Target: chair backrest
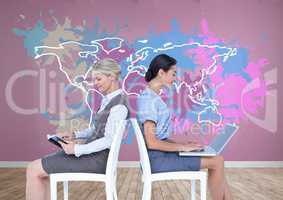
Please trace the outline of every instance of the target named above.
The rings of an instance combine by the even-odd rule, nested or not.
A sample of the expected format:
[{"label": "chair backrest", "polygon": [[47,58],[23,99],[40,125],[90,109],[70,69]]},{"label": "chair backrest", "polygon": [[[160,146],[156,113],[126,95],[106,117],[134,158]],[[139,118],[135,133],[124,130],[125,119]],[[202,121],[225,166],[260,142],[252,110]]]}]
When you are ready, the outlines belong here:
[{"label": "chair backrest", "polygon": [[117,173],[117,169],[119,153],[122,140],[128,120],[120,120],[118,121],[117,122],[117,128],[113,131],[117,132],[114,135],[112,143],[110,149],[107,161],[106,171],[106,175],[110,180],[111,182],[111,179],[115,178],[115,177]]},{"label": "chair backrest", "polygon": [[142,168],[142,172],[144,176],[148,176],[151,175],[151,170],[150,163],[148,155],[147,148],[145,143],[143,134],[142,134],[141,130],[137,121],[138,120],[134,118],[130,118],[131,122],[134,129],[135,134],[137,139],[138,146],[140,157],[140,163]]}]

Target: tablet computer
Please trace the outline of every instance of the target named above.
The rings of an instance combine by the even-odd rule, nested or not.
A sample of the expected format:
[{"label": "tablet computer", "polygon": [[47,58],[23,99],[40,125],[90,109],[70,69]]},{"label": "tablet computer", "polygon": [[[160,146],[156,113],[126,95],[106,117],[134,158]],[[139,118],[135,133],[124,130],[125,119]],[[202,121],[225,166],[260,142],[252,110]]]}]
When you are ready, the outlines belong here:
[{"label": "tablet computer", "polygon": [[62,148],[61,144],[58,142],[60,141],[66,144],[67,144],[69,143],[63,140],[63,139],[56,135],[47,135],[47,137],[48,141],[61,148]]}]

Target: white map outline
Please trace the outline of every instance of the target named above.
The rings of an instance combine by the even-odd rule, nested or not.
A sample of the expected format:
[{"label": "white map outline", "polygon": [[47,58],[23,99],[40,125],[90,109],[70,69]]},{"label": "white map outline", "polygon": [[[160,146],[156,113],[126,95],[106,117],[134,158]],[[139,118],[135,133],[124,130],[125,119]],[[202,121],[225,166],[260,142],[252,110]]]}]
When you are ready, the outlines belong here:
[{"label": "white map outline", "polygon": [[[175,48],[197,45],[198,47],[213,48],[227,49],[229,51],[227,53],[219,54],[212,56],[213,63],[209,65],[206,70],[205,68],[201,69],[201,78],[198,82],[197,80],[192,86],[183,80],[178,86],[175,82],[174,85],[178,94],[182,85],[183,85],[189,89],[188,97],[196,104],[206,106],[207,104],[195,100],[193,96],[193,92],[197,91],[198,86],[204,87],[202,84],[203,80],[209,75],[211,75],[216,71],[217,67],[216,65],[218,57],[223,57],[223,62],[225,62],[229,57],[237,55],[237,49],[229,47],[217,45],[209,45],[203,44],[196,42],[191,43],[175,44],[168,42],[164,44],[162,48],[144,47],[135,52],[134,56],[138,59],[133,60],[133,54],[127,57],[127,61],[131,63],[127,67],[127,73],[122,83],[122,88],[124,92],[128,95],[135,95],[139,96],[139,93],[128,93],[125,87],[125,81],[130,74],[136,72],[140,75],[143,76],[138,69],[146,71],[146,67],[142,65],[134,66],[137,62],[145,60],[148,55],[148,50],[153,50],[154,53],[158,53],[164,51]],[[96,55],[99,49],[98,46],[108,55],[113,51],[117,50],[121,53],[126,52],[122,49],[121,49],[124,39],[117,37],[107,37],[105,38],[99,39],[91,41],[91,44],[85,44],[80,42],[74,41],[68,41],[60,43],[57,47],[48,46],[44,45],[34,47],[34,51],[36,56],[33,58],[37,59],[43,56],[48,55],[52,55],[56,57],[59,64],[59,70],[64,73],[68,80],[71,85],[79,89],[81,89],[85,96],[84,100],[87,106],[90,111],[89,128],[91,128],[92,120],[93,116],[93,112],[88,102],[88,96],[91,91],[95,91],[102,96],[104,95],[95,89],[90,89],[86,90],[82,83],[90,85],[87,81],[83,81],[79,83],[73,82],[69,76],[69,75],[63,68],[60,58],[56,53],[50,52],[46,53],[38,54],[39,49],[43,48],[56,49],[64,49],[64,45],[72,43],[87,47],[94,47],[97,49],[94,51],[80,51],[78,54],[79,57],[84,58],[88,57],[89,55],[93,56],[98,60],[100,60]],[[113,48],[109,50],[106,50],[103,45],[98,42],[109,40],[112,39],[116,39],[120,41],[118,46]],[[198,123],[206,122],[211,124],[215,126],[220,126],[222,122],[222,115],[220,122],[216,124],[212,121],[208,120],[200,120],[200,115],[202,112],[201,110],[198,114]],[[219,105],[218,101],[214,99],[205,99],[208,101],[213,102],[214,105]],[[86,79],[88,74],[92,69],[92,67],[90,67],[83,76],[84,80]],[[201,93],[196,94],[198,100],[203,100],[201,94]],[[140,40],[139,42],[146,44],[149,40]],[[218,114],[217,108],[213,106]],[[138,54],[142,52],[142,57]],[[76,80],[77,76],[73,79]]]}]

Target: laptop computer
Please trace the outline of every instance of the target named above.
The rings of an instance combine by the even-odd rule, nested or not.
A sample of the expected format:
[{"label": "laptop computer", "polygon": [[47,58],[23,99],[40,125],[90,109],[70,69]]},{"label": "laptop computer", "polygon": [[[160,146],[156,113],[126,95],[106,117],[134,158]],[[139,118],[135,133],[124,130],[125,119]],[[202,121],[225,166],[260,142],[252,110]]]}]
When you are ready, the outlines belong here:
[{"label": "laptop computer", "polygon": [[218,134],[211,142],[209,145],[204,147],[204,149],[198,151],[180,152],[179,155],[182,156],[215,156],[221,153],[224,148],[231,139],[238,129],[238,125],[228,124],[226,125],[225,126],[223,132]]}]

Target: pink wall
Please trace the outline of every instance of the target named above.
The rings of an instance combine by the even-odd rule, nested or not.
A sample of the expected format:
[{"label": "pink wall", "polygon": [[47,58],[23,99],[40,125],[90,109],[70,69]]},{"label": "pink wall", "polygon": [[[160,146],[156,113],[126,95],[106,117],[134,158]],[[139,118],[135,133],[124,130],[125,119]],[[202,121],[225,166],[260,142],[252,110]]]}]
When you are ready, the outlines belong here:
[{"label": "pink wall", "polygon": [[[66,78],[62,73],[58,73],[58,67],[53,60],[48,63],[47,58],[40,60],[34,60],[31,49],[35,46],[48,44],[52,46],[59,44],[54,29],[62,27],[67,17],[71,23],[70,27],[82,27],[82,30],[91,29],[96,23],[95,18],[99,18],[99,30],[100,36],[105,36],[104,32],[113,34],[127,40],[127,44],[133,44],[138,38],[145,39],[150,38],[152,30],[158,33],[169,33],[172,28],[171,23],[174,18],[178,22],[183,33],[189,35],[202,35],[218,38],[226,44],[239,48],[244,48],[248,50],[248,67],[244,69],[251,76],[251,80],[264,80],[264,90],[255,91],[257,94],[245,100],[235,121],[240,126],[238,131],[223,153],[226,160],[277,161],[283,161],[283,135],[280,131],[283,127],[281,118],[282,106],[279,101],[282,97],[282,85],[280,77],[282,73],[282,41],[283,29],[282,18],[283,2],[279,0],[242,0],[236,1],[218,0],[214,1],[192,0],[171,1],[151,0],[142,1],[136,0],[110,1],[98,1],[94,0],[82,1],[76,0],[54,1],[41,1],[29,0],[21,1],[12,0],[1,2],[0,30],[1,76],[0,80],[1,96],[0,106],[2,114],[0,120],[0,161],[27,161],[35,159],[55,150],[53,146],[46,141],[45,134],[55,131],[58,126],[45,118],[42,113],[28,114],[17,113],[12,107],[8,92],[12,92],[13,101],[22,108],[35,108],[40,110],[40,99],[46,101],[46,105],[50,105],[50,88],[57,88],[55,92],[58,102],[60,83],[66,83]],[[222,92],[227,94],[225,98],[221,97],[221,93],[216,96],[221,103],[227,101],[229,92],[231,100],[240,103],[239,96],[234,95],[240,87],[241,91],[249,83],[243,82],[243,87],[239,86],[242,82],[235,76],[225,80],[226,85]],[[138,160],[136,143],[134,139],[130,144],[124,144],[122,148],[121,160]],[[40,36],[45,34],[40,32],[27,39],[32,34],[27,31],[35,28],[37,21],[42,21],[47,34],[54,33],[51,39],[42,44],[37,44],[36,41],[41,41]],[[25,73],[30,74],[18,79],[11,90],[7,87],[16,73]],[[66,29],[61,31],[63,39],[69,39],[73,37]],[[277,112],[272,112],[264,122],[268,107],[276,108]],[[270,91],[274,92],[272,98],[276,104],[266,103]],[[131,53],[137,49],[128,45],[124,48]],[[217,76],[221,77],[221,67],[212,81],[218,82]],[[78,94],[72,94],[70,98],[83,98]],[[52,70],[56,72],[55,79],[52,75]],[[115,33],[117,25],[121,28]],[[264,77],[269,71],[271,76]],[[94,35],[94,39],[98,39],[99,35]],[[45,104],[41,103],[41,111]],[[84,27],[83,20],[87,21]],[[19,31],[26,30],[25,34]],[[256,110],[251,109],[256,105]],[[43,81],[45,76],[47,82]],[[54,44],[51,44],[54,37]],[[228,115],[232,114],[228,110]]]}]

